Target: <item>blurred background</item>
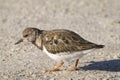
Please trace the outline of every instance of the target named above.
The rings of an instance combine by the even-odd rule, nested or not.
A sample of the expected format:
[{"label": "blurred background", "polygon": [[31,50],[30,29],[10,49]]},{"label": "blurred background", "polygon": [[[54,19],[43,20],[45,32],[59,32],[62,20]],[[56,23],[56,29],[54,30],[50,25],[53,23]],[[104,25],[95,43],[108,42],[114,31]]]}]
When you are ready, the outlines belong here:
[{"label": "blurred background", "polygon": [[[120,60],[119,62],[120,56],[120,0],[0,0],[0,79],[3,80],[50,80],[48,79],[55,80],[79,80],[77,79],[84,80],[108,80],[106,79],[113,80],[119,80],[120,78]],[[82,58],[80,63],[79,66],[83,68],[83,69],[75,72],[71,72],[63,71],[55,73],[50,74],[46,73],[44,73],[44,69],[49,68],[49,66],[52,67],[55,62],[48,58],[48,57],[35,47],[33,45],[25,43],[14,47],[14,43],[22,36],[22,31],[27,27],[35,27],[43,30],[62,29],[68,29],[74,31],[79,34],[85,39],[98,44],[102,44],[105,45],[105,48],[101,50],[95,51],[89,54]],[[97,63],[92,63],[94,65],[88,65],[91,63],[86,63],[86,62],[90,62],[92,61],[99,62]],[[85,70],[84,71],[84,66],[86,66],[87,70]]]}]

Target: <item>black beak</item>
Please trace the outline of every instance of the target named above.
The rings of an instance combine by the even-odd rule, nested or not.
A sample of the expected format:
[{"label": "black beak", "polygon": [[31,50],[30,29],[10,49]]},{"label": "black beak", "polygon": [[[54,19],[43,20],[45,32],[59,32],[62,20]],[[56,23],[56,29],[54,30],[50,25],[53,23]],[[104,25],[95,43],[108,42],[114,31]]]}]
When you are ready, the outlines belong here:
[{"label": "black beak", "polygon": [[21,39],[15,43],[15,45],[20,43],[23,42],[23,39]]}]

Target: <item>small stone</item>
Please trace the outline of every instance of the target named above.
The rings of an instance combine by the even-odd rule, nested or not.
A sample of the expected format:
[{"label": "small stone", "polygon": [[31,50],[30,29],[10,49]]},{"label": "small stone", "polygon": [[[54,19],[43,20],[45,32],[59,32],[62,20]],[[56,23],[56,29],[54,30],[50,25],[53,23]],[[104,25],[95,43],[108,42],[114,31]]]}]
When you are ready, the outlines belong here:
[{"label": "small stone", "polygon": [[5,59],[1,60],[4,61],[5,61]]},{"label": "small stone", "polygon": [[46,74],[45,76],[44,74],[44,78],[47,78]]},{"label": "small stone", "polygon": [[51,78],[50,80],[55,80],[55,78]]},{"label": "small stone", "polygon": [[32,74],[32,78],[33,76],[35,79],[36,75],[37,74]]}]

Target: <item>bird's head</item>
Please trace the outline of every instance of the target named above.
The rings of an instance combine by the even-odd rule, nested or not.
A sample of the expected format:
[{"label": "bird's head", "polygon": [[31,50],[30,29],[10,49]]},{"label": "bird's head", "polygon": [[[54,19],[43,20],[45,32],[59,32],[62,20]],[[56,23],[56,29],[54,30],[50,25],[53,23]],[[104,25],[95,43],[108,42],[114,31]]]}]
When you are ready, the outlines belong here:
[{"label": "bird's head", "polygon": [[34,43],[36,39],[36,37],[42,33],[42,30],[40,30],[36,28],[26,28],[26,30],[25,28],[23,32],[22,35],[23,33],[23,38],[22,38],[14,44],[18,44],[24,41],[24,40],[30,42]]}]

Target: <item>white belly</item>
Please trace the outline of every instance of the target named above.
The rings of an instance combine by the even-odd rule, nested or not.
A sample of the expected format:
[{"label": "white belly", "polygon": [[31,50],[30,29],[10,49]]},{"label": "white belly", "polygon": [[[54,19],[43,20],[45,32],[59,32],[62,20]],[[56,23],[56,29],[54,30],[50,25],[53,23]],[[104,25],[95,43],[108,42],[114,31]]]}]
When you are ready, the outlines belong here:
[{"label": "white belly", "polygon": [[65,61],[71,59],[77,58],[81,58],[83,56],[87,53],[92,51],[94,49],[85,50],[77,52],[72,53],[68,52],[57,53],[55,54],[49,53],[45,47],[43,45],[43,52],[45,52],[49,57],[58,62],[59,61]]}]

